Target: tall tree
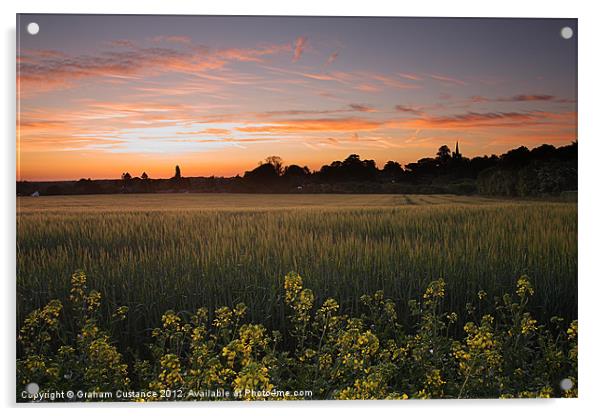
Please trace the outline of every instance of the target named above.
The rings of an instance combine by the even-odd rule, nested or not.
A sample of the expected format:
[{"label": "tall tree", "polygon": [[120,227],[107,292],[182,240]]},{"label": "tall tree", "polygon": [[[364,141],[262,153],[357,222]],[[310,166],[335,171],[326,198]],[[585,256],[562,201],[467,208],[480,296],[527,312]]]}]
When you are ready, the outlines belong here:
[{"label": "tall tree", "polygon": [[[283,162],[281,157],[277,156],[273,155],[275,156],[269,156],[265,159],[265,163],[270,164],[274,167],[278,175],[281,176],[283,173]],[[261,162],[260,165],[262,164]]]},{"label": "tall tree", "polygon": [[438,149],[437,156],[437,160],[443,164],[447,163],[451,158],[451,151],[447,145],[443,145]]},{"label": "tall tree", "polygon": [[403,175],[403,169],[399,162],[393,161],[388,161],[384,166],[382,170],[383,176],[389,180],[395,180],[399,178]]},{"label": "tall tree", "polygon": [[181,173],[179,165],[176,165],[175,170],[175,174],[173,178],[174,179],[178,180],[181,179]]}]

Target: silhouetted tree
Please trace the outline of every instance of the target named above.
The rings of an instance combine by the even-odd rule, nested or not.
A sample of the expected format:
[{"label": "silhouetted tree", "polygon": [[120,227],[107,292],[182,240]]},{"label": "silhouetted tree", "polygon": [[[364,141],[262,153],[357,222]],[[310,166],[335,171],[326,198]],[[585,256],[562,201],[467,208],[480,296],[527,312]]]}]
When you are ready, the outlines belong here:
[{"label": "silhouetted tree", "polygon": [[[265,159],[265,163],[273,165],[278,175],[282,175],[283,171],[283,162],[281,157],[277,156],[269,156]],[[262,164],[260,161],[260,165]]]},{"label": "silhouetted tree", "polygon": [[383,176],[389,181],[394,180],[399,180],[403,174],[403,169],[399,162],[393,161],[388,161],[384,166],[382,172]]},{"label": "silhouetted tree", "polygon": [[141,176],[141,179],[145,180],[149,179],[149,178],[146,172],[143,172]]},{"label": "silhouetted tree", "polygon": [[321,179],[330,182],[363,181],[371,181],[376,179],[379,171],[374,160],[361,160],[359,155],[355,154],[351,154],[343,161],[335,161],[328,165],[322,166],[318,174]]},{"label": "silhouetted tree", "polygon": [[126,182],[131,180],[132,178],[129,172],[124,172],[126,173],[122,173],[121,178],[122,180]]},{"label": "silhouetted tree", "polygon": [[569,161],[573,162],[576,167],[578,156],[578,141],[574,141],[569,145],[568,145],[557,148],[556,153],[556,157],[560,160],[565,161]]},{"label": "silhouetted tree", "polygon": [[374,179],[377,173],[377,169],[374,160],[361,160],[358,154],[351,154],[343,162],[342,166],[343,170],[343,175],[349,180],[358,180],[362,181]]},{"label": "silhouetted tree", "polygon": [[540,146],[532,149],[530,154],[532,159],[538,159],[542,160],[554,158],[556,153],[556,148],[552,145],[544,144]]},{"label": "silhouetted tree", "polygon": [[421,176],[431,176],[436,174],[437,168],[439,163],[437,159],[431,158],[423,158],[416,161],[418,162],[407,164],[406,168],[413,174]]},{"label": "silhouetted tree", "polygon": [[470,178],[476,178],[479,172],[497,165],[499,162],[499,158],[496,154],[491,156],[478,156],[471,159],[468,164],[469,166]]},{"label": "silhouetted tree", "polygon": [[277,169],[273,164],[269,163],[264,163],[259,166],[251,171],[247,171],[244,175],[243,179],[259,184],[269,184],[273,183],[278,179],[279,175]]},{"label": "silhouetted tree", "polygon": [[[577,143],[559,148],[546,144],[530,150],[524,146],[508,151],[499,158],[499,163],[481,171],[477,177],[477,185],[479,193],[497,195],[522,196],[556,194],[566,191],[577,191]],[[471,162],[475,161],[475,157]]]},{"label": "silhouetted tree", "polygon": [[306,165],[304,168],[294,164],[289,166],[285,167],[284,171],[283,176],[288,178],[293,177],[305,177],[309,175],[310,175],[310,171],[308,167]]},{"label": "silhouetted tree", "polygon": [[310,169],[306,166],[302,167],[298,165],[292,165],[285,167],[284,172],[282,178],[289,187],[294,186],[299,186],[305,184],[307,179],[311,174]]},{"label": "silhouetted tree", "polygon": [[173,179],[177,180],[181,179],[181,173],[179,165],[176,165],[175,170],[175,174],[173,178]]},{"label": "silhouetted tree", "polygon": [[89,178],[82,178],[75,183],[74,187],[75,193],[84,194],[94,194],[101,193],[102,191],[98,181],[94,181]]},{"label": "silhouetted tree", "polygon": [[524,166],[530,162],[530,152],[528,148],[524,146],[520,146],[519,148],[513,149],[509,151],[501,156],[501,161],[504,166],[509,167],[516,168]]},{"label": "silhouetted tree", "polygon": [[451,151],[447,145],[442,145],[438,150],[437,155],[437,160],[442,164],[446,164],[450,159],[451,161]]}]

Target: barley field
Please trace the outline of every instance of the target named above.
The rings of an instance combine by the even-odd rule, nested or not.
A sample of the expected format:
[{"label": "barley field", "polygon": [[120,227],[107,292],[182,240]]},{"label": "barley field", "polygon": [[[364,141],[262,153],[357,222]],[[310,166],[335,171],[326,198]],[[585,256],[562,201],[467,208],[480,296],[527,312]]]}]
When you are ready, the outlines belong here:
[{"label": "barley field", "polygon": [[117,305],[126,305],[130,311],[120,342],[134,345],[159,321],[166,310],[193,311],[200,306],[214,307],[245,302],[250,319],[278,330],[287,322],[282,306],[283,276],[292,271],[304,276],[305,285],[315,291],[319,301],[331,296],[339,300],[344,311],[355,313],[361,295],[381,290],[396,302],[402,323],[408,319],[407,301],[420,295],[428,283],[441,277],[447,282],[450,296],[446,300],[448,309],[462,311],[468,301],[478,305],[475,293],[482,288],[492,296],[513,290],[517,276],[527,273],[537,291],[529,306],[544,319],[556,314],[572,320],[577,313],[577,203],[501,200],[477,197],[442,195],[261,195],[222,194],[155,194],[151,195],[106,195],[17,198],[17,320],[19,324],[27,313],[52,299],[68,297],[72,271],[86,270],[90,286],[103,293],[106,320]]}]

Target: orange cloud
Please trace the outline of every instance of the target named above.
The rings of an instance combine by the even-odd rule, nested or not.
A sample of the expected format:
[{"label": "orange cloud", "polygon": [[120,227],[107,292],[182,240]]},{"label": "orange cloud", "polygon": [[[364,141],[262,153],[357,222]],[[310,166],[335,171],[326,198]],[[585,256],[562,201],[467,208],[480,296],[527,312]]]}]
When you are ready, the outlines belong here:
[{"label": "orange cloud", "polygon": [[302,54],[305,49],[307,41],[307,37],[301,36],[296,39],[294,48],[294,52],[292,62],[296,62],[301,58]]},{"label": "orange cloud", "polygon": [[283,52],[289,52],[292,47],[288,44],[284,44],[282,45],[271,45],[254,49],[234,48],[223,49],[216,52],[216,56],[228,60],[235,60],[245,62],[262,62],[264,56],[271,55]]},{"label": "orange cloud", "polygon": [[364,83],[355,86],[354,89],[364,92],[377,92],[381,90],[381,89],[377,87],[372,84],[368,84]]},{"label": "orange cloud", "polygon": [[345,131],[372,130],[381,127],[384,123],[380,121],[355,118],[337,118],[335,119],[302,119],[274,121],[264,125],[254,126],[238,127],[236,130],[249,133],[285,133],[308,132],[322,132]]},{"label": "orange cloud", "polygon": [[572,112],[562,113],[555,113],[536,111],[531,112],[491,112],[485,113],[471,112],[449,116],[429,116],[401,123],[408,128],[441,129],[461,129],[507,127],[518,128],[523,129],[534,126],[547,126],[554,125],[556,129],[560,125],[568,128],[575,127],[576,114]]},{"label": "orange cloud", "polygon": [[385,87],[400,89],[417,89],[422,86],[403,82],[399,77],[372,72],[360,71],[355,72],[347,71],[333,71],[316,73],[316,72],[290,70],[271,66],[262,66],[273,73],[283,73],[320,81],[329,81],[336,82],[357,90],[365,92],[376,92],[380,91]]},{"label": "orange cloud", "polygon": [[183,132],[177,132],[178,135],[202,135],[204,134],[209,135],[224,136],[229,135],[231,134],[230,130],[226,129],[216,128],[208,128],[199,131]]},{"label": "orange cloud", "polygon": [[415,74],[409,73],[401,73],[401,71],[398,75],[404,78],[414,81],[421,81],[423,78]]},{"label": "orange cloud", "polygon": [[190,53],[168,48],[154,47],[150,48],[140,48],[106,52],[95,56],[86,55],[72,56],[66,56],[38,59],[34,62],[20,62],[18,68],[18,81],[21,87],[21,91],[25,94],[35,92],[38,87],[63,87],[83,78],[96,77],[125,77],[132,78],[145,72],[163,72],[169,70],[187,72],[194,72],[223,66],[224,62],[208,56],[198,54],[194,55]]},{"label": "orange cloud", "polygon": [[331,75],[327,74],[307,73],[300,73],[298,74],[307,78],[324,81],[336,81],[339,80],[335,77]]},{"label": "orange cloud", "polygon": [[[18,81],[20,95],[24,96],[56,89],[67,88],[80,79],[95,77],[123,79],[138,79],[145,75],[155,75],[167,72],[178,72],[197,76],[211,69],[221,69],[228,63],[234,61],[261,61],[262,57],[291,50],[290,44],[265,46],[257,48],[234,48],[211,51],[206,47],[198,45],[182,48],[176,48],[160,46],[140,47],[128,40],[117,40],[112,43],[121,48],[101,52],[95,55],[81,55],[71,56],[55,51],[23,51],[18,58]],[[170,42],[189,44],[188,40],[180,37],[161,37]]]}]

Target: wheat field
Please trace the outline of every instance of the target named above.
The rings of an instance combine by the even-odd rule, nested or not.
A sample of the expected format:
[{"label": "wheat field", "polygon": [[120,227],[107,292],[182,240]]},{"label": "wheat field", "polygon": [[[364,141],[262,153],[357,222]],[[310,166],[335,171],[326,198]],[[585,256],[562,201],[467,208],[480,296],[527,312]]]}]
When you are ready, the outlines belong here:
[{"label": "wheat field", "polygon": [[577,203],[499,200],[487,198],[444,195],[256,195],[227,194],[156,194],[152,195],[105,195],[17,198],[17,319],[54,298],[64,298],[69,292],[69,278],[74,270],[85,269],[91,286],[103,293],[107,317],[116,305],[129,306],[127,330],[122,341],[135,343],[167,310],[192,311],[201,306],[248,304],[250,318],[279,330],[285,322],[281,296],[282,277],[292,270],[304,276],[306,285],[319,296],[339,299],[344,309],[352,313],[357,309],[360,295],[381,290],[398,303],[402,321],[407,322],[407,301],[420,295],[428,282],[443,277],[449,286],[448,308],[462,311],[468,301],[478,305],[473,295],[482,288],[493,296],[511,290],[518,275],[527,274],[537,289],[531,305],[543,318],[558,314],[572,320],[577,313]]}]

